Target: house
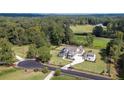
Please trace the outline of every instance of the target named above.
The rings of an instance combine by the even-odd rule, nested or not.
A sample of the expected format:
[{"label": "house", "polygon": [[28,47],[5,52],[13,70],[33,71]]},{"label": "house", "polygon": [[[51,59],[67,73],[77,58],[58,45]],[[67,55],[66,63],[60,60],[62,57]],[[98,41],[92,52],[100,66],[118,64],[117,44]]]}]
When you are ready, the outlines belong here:
[{"label": "house", "polygon": [[96,55],[92,52],[88,52],[87,54],[86,52],[84,56],[85,60],[93,62],[96,60]]},{"label": "house", "polygon": [[98,24],[95,26],[99,26],[104,27],[102,23]]},{"label": "house", "polygon": [[75,55],[81,56],[81,54],[82,56],[84,52],[85,52],[82,46],[76,47],[78,46],[68,46],[64,48],[59,52],[59,56],[62,57],[64,58],[62,59],[67,58],[73,60]]}]

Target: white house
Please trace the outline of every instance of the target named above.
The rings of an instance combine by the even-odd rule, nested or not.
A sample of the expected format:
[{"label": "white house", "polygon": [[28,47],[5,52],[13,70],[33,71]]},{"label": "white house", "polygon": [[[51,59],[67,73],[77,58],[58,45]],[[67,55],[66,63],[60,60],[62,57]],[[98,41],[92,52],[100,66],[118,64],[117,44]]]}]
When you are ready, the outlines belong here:
[{"label": "white house", "polygon": [[95,26],[99,26],[104,27],[102,23],[98,24]]},{"label": "white house", "polygon": [[85,52],[82,46],[76,47],[78,46],[68,46],[64,48],[60,51],[59,56],[65,58],[72,59],[73,60],[75,56],[75,55],[78,56],[76,55],[81,56],[85,53],[83,52]]}]

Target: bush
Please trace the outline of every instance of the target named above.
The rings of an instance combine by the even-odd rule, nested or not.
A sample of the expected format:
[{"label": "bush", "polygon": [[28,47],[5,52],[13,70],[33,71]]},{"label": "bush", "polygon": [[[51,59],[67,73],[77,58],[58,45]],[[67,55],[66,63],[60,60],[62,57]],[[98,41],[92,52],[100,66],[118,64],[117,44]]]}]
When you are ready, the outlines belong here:
[{"label": "bush", "polygon": [[48,67],[44,67],[42,70],[42,72],[45,73],[43,74],[48,73],[49,69],[48,71]]},{"label": "bush", "polygon": [[58,68],[55,72],[54,76],[58,76],[61,75],[61,70],[59,69]]}]

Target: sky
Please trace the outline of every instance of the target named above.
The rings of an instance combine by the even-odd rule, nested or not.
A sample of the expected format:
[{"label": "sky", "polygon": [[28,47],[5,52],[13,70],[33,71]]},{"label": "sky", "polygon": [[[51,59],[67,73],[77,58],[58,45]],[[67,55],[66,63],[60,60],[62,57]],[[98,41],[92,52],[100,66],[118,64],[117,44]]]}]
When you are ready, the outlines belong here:
[{"label": "sky", "polygon": [[124,1],[122,0],[0,0],[0,13],[124,13]]}]

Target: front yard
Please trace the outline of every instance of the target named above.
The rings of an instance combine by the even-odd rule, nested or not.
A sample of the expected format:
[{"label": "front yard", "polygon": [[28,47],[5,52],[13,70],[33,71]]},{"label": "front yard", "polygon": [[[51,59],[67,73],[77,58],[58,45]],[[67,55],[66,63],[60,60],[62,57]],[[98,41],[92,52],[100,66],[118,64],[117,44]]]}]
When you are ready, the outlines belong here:
[{"label": "front yard", "polygon": [[91,62],[85,61],[84,62],[73,66],[74,68],[79,70],[92,72],[95,73],[100,73],[104,70],[106,69],[106,64],[102,59],[101,55],[100,54],[100,50],[99,49],[95,49],[85,48],[85,52],[86,51],[92,50],[96,55],[96,61],[95,62]]},{"label": "front yard", "polygon": [[58,54],[60,51],[64,46],[58,46],[60,47],[53,46],[55,47],[52,46],[51,52],[52,58],[51,56],[50,64],[56,65],[63,66],[70,63],[68,60],[64,60],[60,57],[58,57]]},{"label": "front yard", "polygon": [[31,71],[25,72],[25,71],[21,69],[17,69],[12,67],[7,67],[1,66],[3,67],[0,67],[1,68],[0,71],[1,69],[0,74],[0,80],[42,80],[50,73],[44,74],[41,72],[35,72]]}]

